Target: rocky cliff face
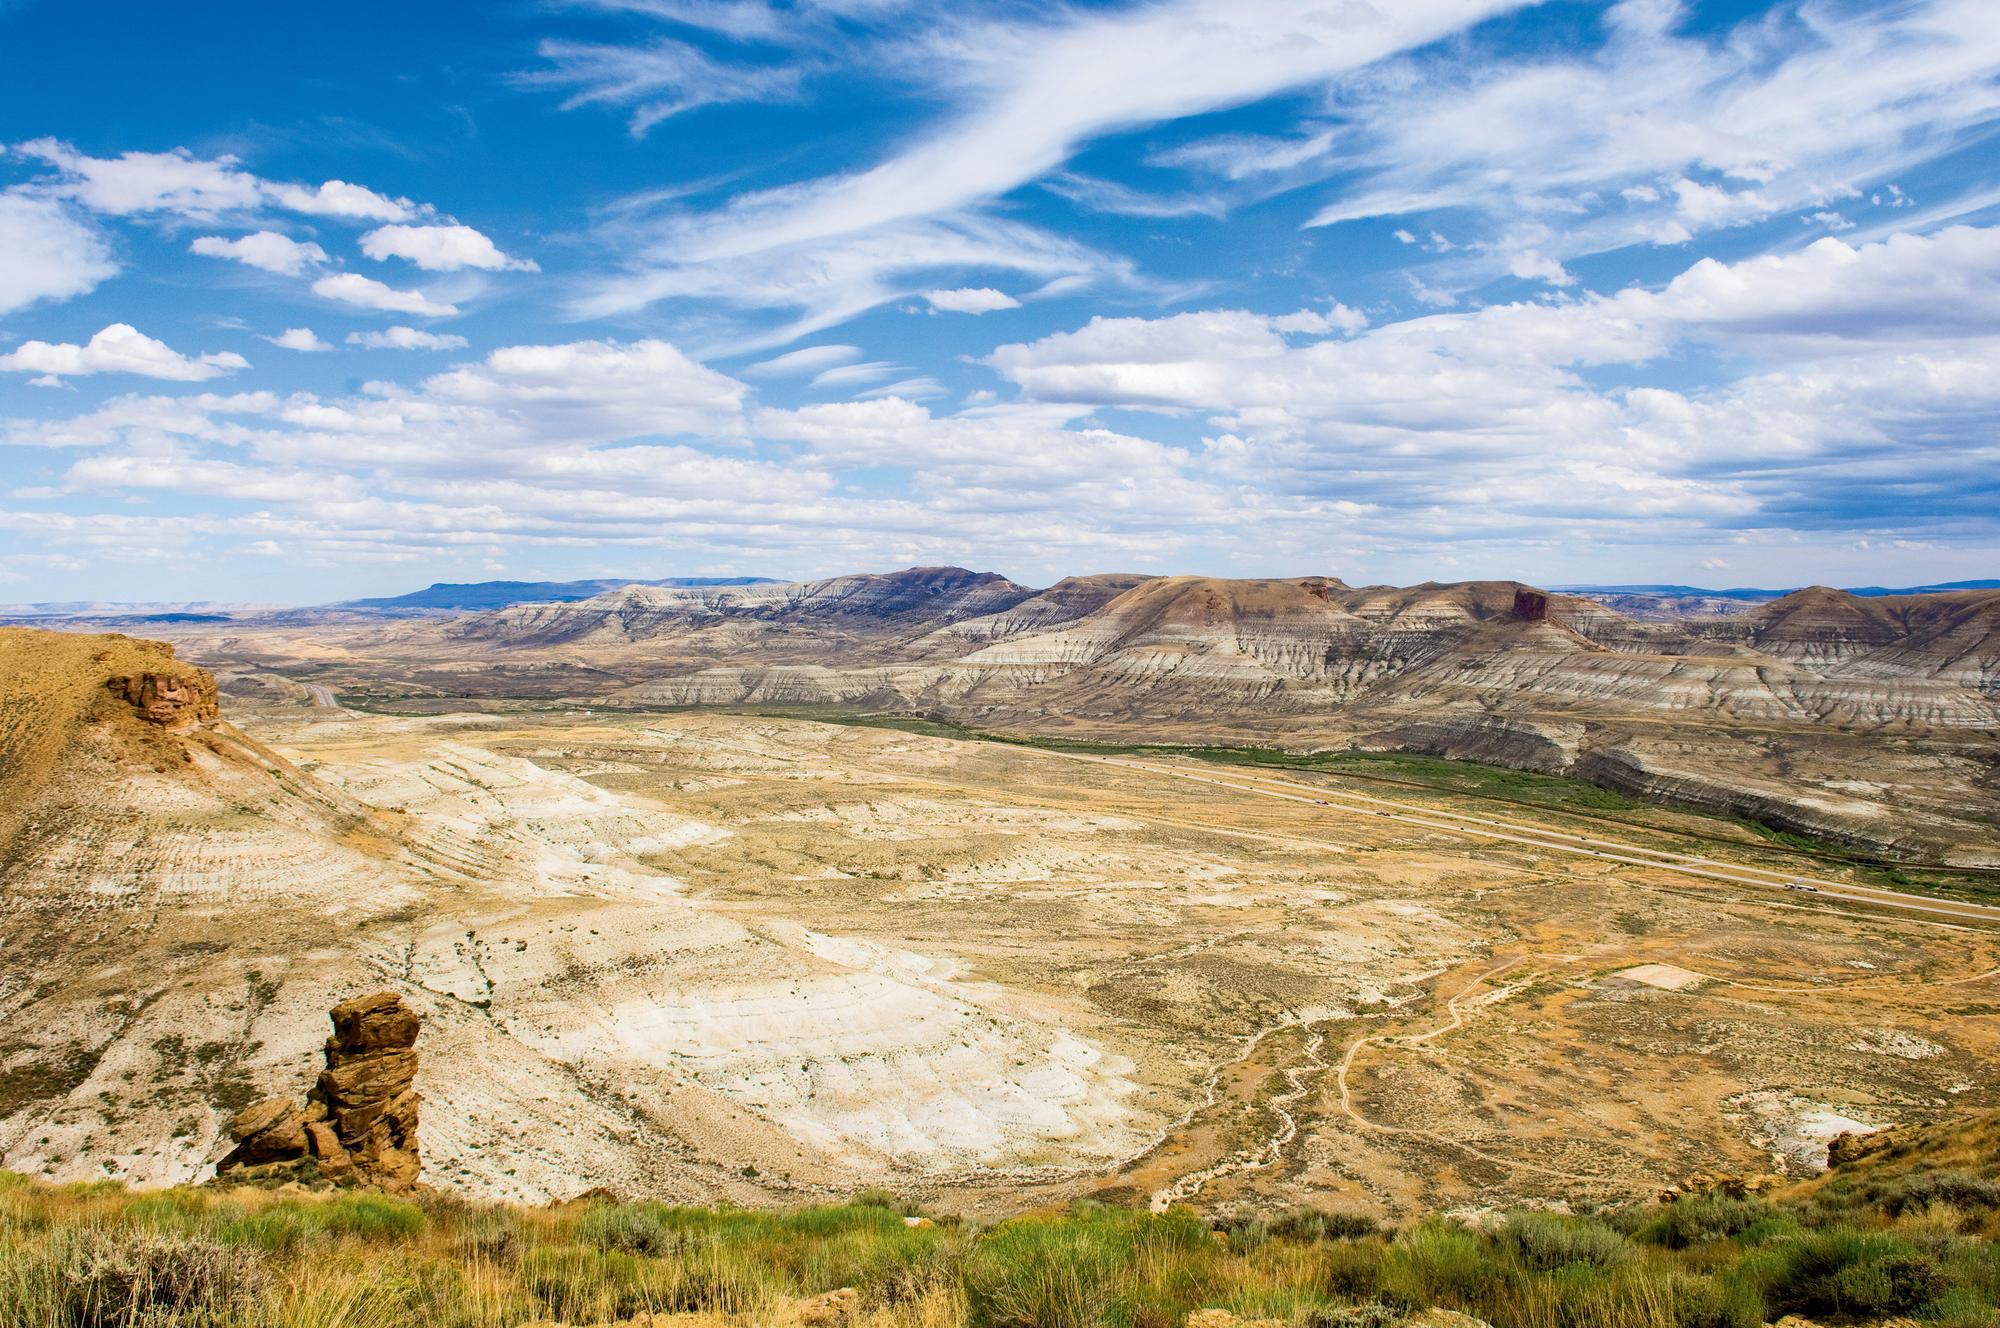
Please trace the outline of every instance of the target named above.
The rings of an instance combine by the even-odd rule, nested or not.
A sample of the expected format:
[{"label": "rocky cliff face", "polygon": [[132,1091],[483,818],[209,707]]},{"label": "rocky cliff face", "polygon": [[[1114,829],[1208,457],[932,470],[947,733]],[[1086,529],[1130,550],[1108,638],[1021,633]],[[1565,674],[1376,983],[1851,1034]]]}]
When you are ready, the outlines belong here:
[{"label": "rocky cliff face", "polygon": [[1925,677],[2000,696],[2000,592],[1978,590],[1933,594],[1861,597],[1824,587],[1812,587],[1786,596],[1739,617],[1685,624],[1689,633],[1705,639],[1741,643],[1763,655],[1803,664],[1833,676],[1889,678]]},{"label": "rocky cliff face", "polygon": [[809,582],[690,588],[627,587],[576,603],[523,606],[464,619],[449,630],[455,639],[519,646],[548,646],[610,641],[643,643],[695,632],[713,632],[721,642],[740,642],[751,638],[729,628],[749,628],[763,645],[779,644],[792,634],[824,653],[829,648],[854,651],[871,645],[908,642],[951,624],[1002,613],[1037,594],[998,575],[955,568],[917,568],[898,573],[853,575]]},{"label": "rocky cliff face", "polygon": [[106,689],[126,702],[146,722],[177,732],[190,731],[201,724],[215,722],[220,716],[216,682],[207,671],[190,667],[179,673],[148,672],[110,677],[105,683]]},{"label": "rocky cliff face", "polygon": [[414,1087],[420,1019],[394,992],[381,992],[344,1002],[329,1013],[336,1030],[325,1046],[325,1067],[304,1103],[284,1098],[268,1098],[250,1105],[229,1122],[228,1130],[237,1145],[218,1165],[218,1175],[266,1174],[292,1168],[310,1158],[322,1179],[393,1191],[409,1189],[422,1172],[417,1133],[420,1098]]}]

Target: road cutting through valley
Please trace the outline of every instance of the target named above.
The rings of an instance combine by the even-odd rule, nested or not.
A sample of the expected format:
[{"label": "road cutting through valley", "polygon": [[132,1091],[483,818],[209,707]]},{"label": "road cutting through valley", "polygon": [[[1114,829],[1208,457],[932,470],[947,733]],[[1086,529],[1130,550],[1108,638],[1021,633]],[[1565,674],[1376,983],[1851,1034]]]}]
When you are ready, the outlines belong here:
[{"label": "road cutting through valley", "polygon": [[1504,842],[1731,884],[1802,894],[1814,899],[1845,901],[1976,922],[2000,923],[2000,907],[1931,898],[1736,863],[1469,814],[1434,809],[1270,776],[1222,775],[1211,769],[1120,757],[1037,749],[1040,754],[1089,764],[1108,765],[1358,815],[1368,815],[1442,832]]}]

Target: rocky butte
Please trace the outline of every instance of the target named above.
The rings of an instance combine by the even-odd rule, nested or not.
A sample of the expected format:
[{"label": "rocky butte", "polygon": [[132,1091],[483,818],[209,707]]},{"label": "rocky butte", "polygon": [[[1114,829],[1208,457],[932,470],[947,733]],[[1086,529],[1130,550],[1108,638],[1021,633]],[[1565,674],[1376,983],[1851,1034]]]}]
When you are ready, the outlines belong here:
[{"label": "rocky butte", "polygon": [[394,1191],[406,1190],[416,1183],[421,1169],[417,1133],[420,1098],[414,1088],[420,1018],[396,993],[385,991],[343,1002],[331,1011],[335,1032],[325,1045],[325,1068],[303,1104],[284,1097],[265,1098],[240,1111],[226,1126],[236,1146],[218,1165],[218,1175],[244,1178],[296,1170],[309,1159],[322,1179]]}]

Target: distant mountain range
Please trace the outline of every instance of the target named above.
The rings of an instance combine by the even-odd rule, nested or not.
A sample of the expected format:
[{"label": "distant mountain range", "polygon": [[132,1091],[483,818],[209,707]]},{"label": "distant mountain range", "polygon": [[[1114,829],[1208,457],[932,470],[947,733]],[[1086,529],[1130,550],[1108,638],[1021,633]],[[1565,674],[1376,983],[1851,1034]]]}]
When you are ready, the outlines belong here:
[{"label": "distant mountain range", "polygon": [[327,607],[339,609],[385,611],[484,611],[529,602],[577,602],[626,585],[677,588],[695,588],[771,584],[771,578],[747,577],[680,577],[659,579],[605,578],[569,581],[492,581],[473,583],[435,583],[422,590],[394,597],[366,598],[340,602]]},{"label": "distant mountain range", "polygon": [[[1607,595],[1736,600],[1748,602],[1761,602],[1779,599],[1802,588],[1794,587],[1786,589],[1740,588],[1717,589],[1674,584],[1630,584],[1626,585],[1556,585],[1549,589],[1588,596]],[[1843,588],[1847,593],[1864,597],[1875,597],[1938,593],[1968,590],[2000,589],[2000,579],[1983,579],[1894,588],[1876,586]]]}]

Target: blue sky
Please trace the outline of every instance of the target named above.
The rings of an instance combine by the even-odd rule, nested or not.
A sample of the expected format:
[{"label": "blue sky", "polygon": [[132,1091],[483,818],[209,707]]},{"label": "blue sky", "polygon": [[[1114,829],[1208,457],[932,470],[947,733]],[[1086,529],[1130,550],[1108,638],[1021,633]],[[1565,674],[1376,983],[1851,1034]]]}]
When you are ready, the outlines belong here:
[{"label": "blue sky", "polygon": [[1173,0],[1167,3],[909,5],[898,0],[606,0],[327,6],[0,3],[0,598],[309,602],[457,579],[748,573],[791,577],[949,561],[1037,582],[1097,570],[1454,580],[1892,583],[1995,575],[2000,541],[2000,32],[1988,0],[1621,0]]}]

